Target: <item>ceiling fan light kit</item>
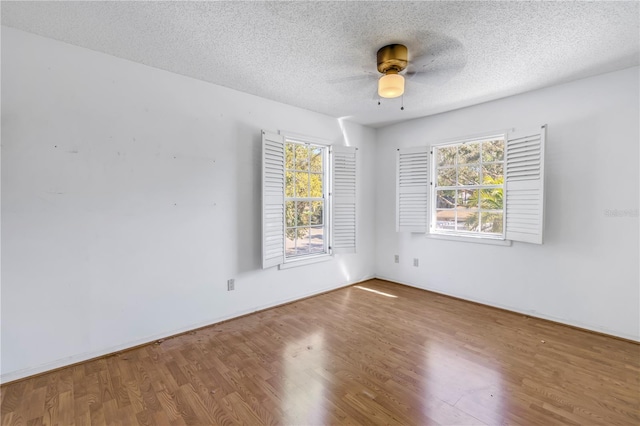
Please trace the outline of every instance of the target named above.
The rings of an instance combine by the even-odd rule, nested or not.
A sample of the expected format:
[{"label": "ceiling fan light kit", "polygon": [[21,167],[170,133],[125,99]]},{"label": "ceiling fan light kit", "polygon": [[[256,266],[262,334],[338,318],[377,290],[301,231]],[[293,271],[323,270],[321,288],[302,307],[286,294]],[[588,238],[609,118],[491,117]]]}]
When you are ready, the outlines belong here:
[{"label": "ceiling fan light kit", "polygon": [[404,92],[404,77],[396,73],[389,73],[379,78],[378,84],[378,93],[380,97],[387,98],[395,98],[401,96]]},{"label": "ceiling fan light kit", "polygon": [[407,47],[400,44],[392,44],[380,48],[377,53],[377,68],[380,73],[384,74],[378,81],[378,93],[380,97],[387,98],[395,98],[403,95],[404,91],[404,77],[398,73],[402,71],[406,68],[408,62]]}]

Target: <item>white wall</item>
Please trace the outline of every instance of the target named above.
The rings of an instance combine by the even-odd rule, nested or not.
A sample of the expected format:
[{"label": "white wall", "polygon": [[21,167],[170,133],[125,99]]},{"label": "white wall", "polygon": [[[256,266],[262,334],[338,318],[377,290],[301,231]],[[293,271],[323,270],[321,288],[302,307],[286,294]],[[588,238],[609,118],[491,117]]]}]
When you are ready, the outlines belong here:
[{"label": "white wall", "polygon": [[[8,381],[333,288],[370,278],[374,271],[373,190],[375,131],[303,110],[12,29],[2,27],[2,340],[1,380]],[[359,147],[358,254],[337,256],[334,260],[301,268],[261,270],[260,129],[292,131]],[[236,278],[236,291],[226,292],[226,280]]]},{"label": "white wall", "polygon": [[[638,68],[631,69],[384,128],[378,131],[51,40],[2,27],[2,196],[1,381],[8,381],[347,284],[376,275],[420,287],[640,341],[638,217],[605,217],[605,210],[638,209],[639,108]],[[548,123],[547,146],[547,221],[545,245],[515,244],[509,247],[430,240],[423,236],[395,233],[395,148],[510,127],[526,127]],[[359,147],[359,254],[338,256],[330,262],[281,271],[260,269],[260,129],[293,131]],[[497,259],[502,262],[493,274],[478,275]],[[226,279],[236,278],[236,291],[226,292]],[[420,268],[410,266],[414,257],[420,258]],[[401,264],[393,264],[393,254],[401,255]]]},{"label": "white wall", "polygon": [[[396,125],[379,130],[377,136],[376,185],[377,275],[402,283],[640,341],[639,222],[637,215],[639,204],[639,68],[633,68]],[[516,243],[509,247],[428,239],[424,236],[395,232],[395,152],[397,148],[425,145],[441,140],[509,128],[527,128],[548,123],[546,151],[546,218],[545,241],[543,245]],[[608,217],[605,210],[632,210],[630,217]],[[411,266],[413,257],[421,259],[419,268]],[[394,254],[400,254],[401,264],[394,264]]]}]

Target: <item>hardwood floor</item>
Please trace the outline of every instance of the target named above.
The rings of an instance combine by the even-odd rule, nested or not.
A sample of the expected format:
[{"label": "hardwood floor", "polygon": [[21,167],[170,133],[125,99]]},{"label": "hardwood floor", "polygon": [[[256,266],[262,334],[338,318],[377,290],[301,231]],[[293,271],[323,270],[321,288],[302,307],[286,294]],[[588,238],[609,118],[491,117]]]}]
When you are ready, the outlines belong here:
[{"label": "hardwood floor", "polygon": [[437,424],[510,424],[533,425],[573,424],[640,425],[640,345],[474,304],[383,281],[371,281],[216,325],[157,343],[10,384],[1,387],[1,425],[41,425],[136,424],[149,425],[278,424],[293,425],[364,424],[420,425]]}]

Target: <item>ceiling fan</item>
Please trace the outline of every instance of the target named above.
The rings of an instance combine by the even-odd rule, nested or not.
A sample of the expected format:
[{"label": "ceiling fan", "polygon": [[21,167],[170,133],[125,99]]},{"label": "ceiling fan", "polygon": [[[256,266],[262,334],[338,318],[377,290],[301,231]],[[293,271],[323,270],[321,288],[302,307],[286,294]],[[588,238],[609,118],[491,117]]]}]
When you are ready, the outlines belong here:
[{"label": "ceiling fan", "polygon": [[400,74],[407,67],[408,61],[408,51],[407,47],[401,44],[391,44],[380,48],[377,52],[377,69],[382,75],[378,81],[378,96],[385,98],[395,98],[403,95],[405,85],[404,76]]},{"label": "ceiling fan", "polygon": [[411,39],[412,53],[411,57],[408,47],[404,44],[397,43],[385,45],[377,50],[376,59],[378,73],[374,72],[369,66],[363,66],[363,74],[353,76],[330,81],[332,83],[348,82],[352,85],[361,80],[368,88],[375,78],[377,82],[377,89],[373,98],[380,104],[380,98],[390,99],[400,97],[405,94],[405,85],[408,81],[410,86],[416,83],[431,85],[440,85],[446,83],[463,69],[466,64],[466,57],[463,45],[456,39],[443,34],[431,32],[421,32]]}]

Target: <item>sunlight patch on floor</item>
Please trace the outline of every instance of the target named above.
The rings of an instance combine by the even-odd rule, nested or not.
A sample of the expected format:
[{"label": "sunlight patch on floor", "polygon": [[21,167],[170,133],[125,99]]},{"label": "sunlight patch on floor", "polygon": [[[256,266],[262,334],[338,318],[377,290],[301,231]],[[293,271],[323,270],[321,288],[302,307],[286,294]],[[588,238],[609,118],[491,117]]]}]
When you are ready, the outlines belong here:
[{"label": "sunlight patch on floor", "polygon": [[397,298],[398,296],[376,290],[361,286],[357,285],[353,287],[356,288],[374,293],[384,296],[392,298]]}]

